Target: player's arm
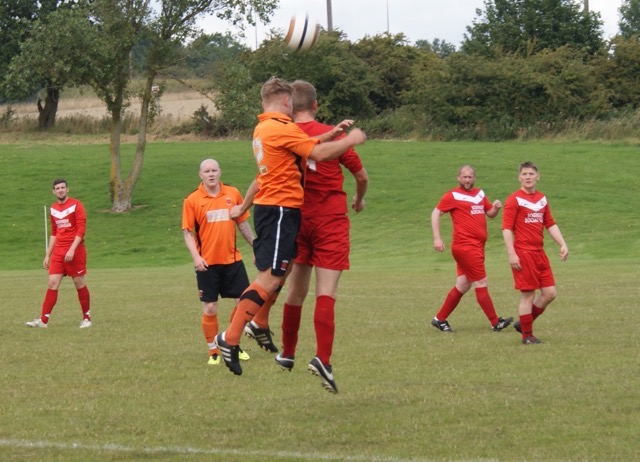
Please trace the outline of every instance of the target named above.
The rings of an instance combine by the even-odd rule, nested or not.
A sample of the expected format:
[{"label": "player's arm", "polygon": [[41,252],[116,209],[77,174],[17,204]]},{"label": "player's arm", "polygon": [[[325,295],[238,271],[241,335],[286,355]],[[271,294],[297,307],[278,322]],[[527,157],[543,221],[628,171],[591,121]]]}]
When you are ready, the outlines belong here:
[{"label": "player's arm", "polygon": [[193,260],[194,266],[197,271],[206,271],[208,265],[205,259],[199,254],[196,242],[192,232],[190,229],[185,228],[183,231],[183,235],[185,244]]},{"label": "player's arm", "polygon": [[64,257],[65,261],[69,262],[73,260],[75,253],[75,251],[80,244],[83,240],[83,237],[76,235],[73,242]]},{"label": "player's arm", "polygon": [[440,232],[440,217],[444,214],[437,207],[432,211],[431,218],[431,225],[433,237],[433,241],[434,249],[440,252],[444,252],[445,246],[442,240]]},{"label": "player's arm", "polygon": [[558,226],[555,224],[547,229],[549,234],[552,238],[560,247],[560,251],[559,255],[562,262],[567,260],[569,254],[569,250],[567,245],[560,231]]},{"label": "player's arm", "polygon": [[364,198],[368,188],[368,184],[369,180],[367,171],[363,168],[355,173],[353,175],[356,182],[356,191],[352,201],[352,209],[358,213],[365,209],[366,203]]},{"label": "player's arm", "polygon": [[51,235],[49,239],[49,242],[43,262],[43,267],[48,270],[50,260],[54,247],[55,247],[56,237],[55,235]]},{"label": "player's arm", "polygon": [[313,137],[317,139],[322,143],[334,140],[337,137],[344,134],[345,130],[353,125],[354,121],[355,120],[345,119],[335,126],[329,131],[323,134]]},{"label": "player's arm", "polygon": [[309,156],[310,159],[317,161],[327,161],[338,157],[350,148],[357,145],[362,144],[366,141],[366,134],[361,130],[356,128],[350,131],[349,134],[344,137],[337,140],[321,143],[317,143],[313,148]]},{"label": "player's arm", "polygon": [[253,231],[248,221],[249,220],[246,220],[242,222],[237,224],[237,226],[241,234],[247,243],[251,246],[253,246],[253,242],[255,238]]},{"label": "player's arm", "polygon": [[253,201],[255,196],[259,190],[259,187],[255,178],[250,185],[244,197],[242,205],[233,206],[230,210],[230,216],[232,219],[236,219],[241,216],[249,210],[253,204]]},{"label": "player's arm", "polygon": [[503,237],[508,256],[509,263],[512,268],[516,270],[520,271],[521,269],[519,258],[515,250],[514,245],[514,237],[512,229],[503,229]]},{"label": "player's arm", "polygon": [[496,200],[494,201],[493,201],[491,209],[490,208],[487,212],[486,210],[486,216],[490,218],[493,218],[498,215],[499,212],[502,207],[502,204],[500,200]]}]

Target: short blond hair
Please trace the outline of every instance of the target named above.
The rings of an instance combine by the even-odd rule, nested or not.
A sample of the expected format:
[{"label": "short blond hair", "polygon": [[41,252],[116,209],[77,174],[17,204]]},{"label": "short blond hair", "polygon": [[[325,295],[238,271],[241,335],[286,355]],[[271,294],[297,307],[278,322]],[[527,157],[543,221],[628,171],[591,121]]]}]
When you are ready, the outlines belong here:
[{"label": "short blond hair", "polygon": [[286,80],[275,77],[272,77],[264,83],[261,89],[261,97],[263,102],[270,103],[274,98],[278,96],[283,95],[291,96],[293,92],[293,88],[291,84]]}]

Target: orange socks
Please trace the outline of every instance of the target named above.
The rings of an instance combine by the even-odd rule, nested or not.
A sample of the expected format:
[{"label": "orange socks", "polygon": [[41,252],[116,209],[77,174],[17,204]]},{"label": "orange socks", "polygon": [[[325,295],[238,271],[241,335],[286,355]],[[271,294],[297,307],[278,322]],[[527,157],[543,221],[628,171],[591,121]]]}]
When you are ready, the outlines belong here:
[{"label": "orange socks", "polygon": [[254,282],[242,294],[235,314],[231,323],[225,334],[225,341],[230,345],[235,346],[239,344],[242,333],[246,324],[254,318],[261,306],[263,306],[270,296],[269,293],[256,283]]},{"label": "orange socks", "polygon": [[218,319],[217,315],[207,315],[203,313],[202,318],[202,330],[204,334],[209,350],[209,355],[213,355],[215,353],[219,354],[215,339],[219,329]]}]

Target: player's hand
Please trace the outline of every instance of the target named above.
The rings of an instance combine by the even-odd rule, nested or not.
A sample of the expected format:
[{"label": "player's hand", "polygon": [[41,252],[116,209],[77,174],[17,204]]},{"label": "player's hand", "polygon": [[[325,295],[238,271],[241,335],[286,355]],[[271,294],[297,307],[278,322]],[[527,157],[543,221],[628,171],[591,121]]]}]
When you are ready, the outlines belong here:
[{"label": "player's hand", "polygon": [[364,198],[359,201],[358,202],[355,196],[354,196],[352,200],[352,204],[351,206],[353,210],[357,213],[361,212],[366,206],[366,202]]},{"label": "player's hand", "polygon": [[365,132],[358,128],[354,128],[356,129],[351,130],[347,136],[352,145],[356,145],[363,144],[366,140],[367,138]]},{"label": "player's hand", "polygon": [[502,204],[500,200],[495,200],[492,204],[493,207],[498,210],[501,209],[502,205]]},{"label": "player's hand", "polygon": [[69,262],[73,260],[75,253],[75,251],[70,249],[69,249],[67,253],[65,255],[64,260],[67,262]]},{"label": "player's hand", "polygon": [[230,218],[235,220],[236,219],[240,216],[242,215],[241,210],[241,205],[234,205],[230,210],[229,215],[230,213]]},{"label": "player's hand", "polygon": [[517,254],[511,254],[513,255],[509,255],[509,263],[512,269],[519,271],[522,269],[520,263],[519,258]]},{"label": "player's hand", "polygon": [[204,272],[208,270],[208,265],[205,259],[201,257],[197,258],[199,259],[194,260],[194,266],[196,271]]},{"label": "player's hand", "polygon": [[441,240],[443,239],[434,239],[433,243],[435,251],[442,252],[445,250],[445,246],[443,241]]},{"label": "player's hand", "polygon": [[569,255],[569,251],[567,246],[566,245],[562,245],[564,246],[561,246],[559,255],[561,260],[562,261],[566,261]]},{"label": "player's hand", "polygon": [[49,257],[45,257],[43,261],[43,265],[44,269],[48,269],[49,267]]},{"label": "player's hand", "polygon": [[339,123],[328,133],[332,140],[339,136],[343,134],[347,128],[351,127],[355,122],[354,120],[349,119],[345,119]]}]

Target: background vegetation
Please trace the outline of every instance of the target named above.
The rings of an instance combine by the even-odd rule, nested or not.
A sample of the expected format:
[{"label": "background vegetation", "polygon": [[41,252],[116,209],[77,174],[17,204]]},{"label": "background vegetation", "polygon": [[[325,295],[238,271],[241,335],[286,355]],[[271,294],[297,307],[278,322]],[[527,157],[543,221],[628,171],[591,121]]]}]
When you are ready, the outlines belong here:
[{"label": "background vegetation", "polygon": [[[144,125],[165,135],[198,134],[209,137],[248,136],[259,108],[259,86],[270,76],[307,79],[317,86],[320,97],[319,117],[329,123],[348,117],[356,118],[372,137],[402,139],[479,140],[540,139],[568,131],[574,134],[576,125],[605,124],[634,127],[640,98],[640,41],[640,0],[624,0],[620,9],[620,34],[604,40],[598,13],[585,11],[582,0],[545,1],[541,0],[510,1],[486,0],[470,26],[460,47],[435,38],[409,43],[403,34],[366,36],[352,43],[339,31],[322,33],[316,48],[304,53],[291,52],[282,44],[283,31],[276,30],[255,50],[249,50],[228,34],[198,35],[191,28],[173,36],[170,43],[149,36],[160,27],[151,22],[144,28],[145,17],[131,25],[141,29],[125,44],[129,51],[120,53],[120,69],[125,69],[123,103],[138,96],[151,105],[147,123],[123,125],[127,133],[139,133]],[[98,94],[109,93],[106,84],[97,85],[94,70],[103,67],[74,58],[74,54],[43,58],[43,53],[33,53],[48,36],[35,34],[43,27],[63,31],[72,5],[60,6],[54,12],[44,11],[19,23],[0,59],[0,101],[6,104],[0,121],[6,130],[17,129],[9,103],[31,97],[44,87],[56,87],[64,97],[65,89],[84,84],[94,87]],[[153,124],[153,103],[148,92],[152,83],[160,87],[159,98],[172,78],[184,82],[215,99],[217,112],[211,114],[203,107],[189,123],[172,128],[170,133]],[[49,70],[47,66],[33,64],[29,57],[33,55],[55,62],[69,79],[48,84],[52,75],[34,75],[33,69]],[[218,6],[239,8],[255,3],[267,18],[276,0],[247,2],[212,2]],[[126,79],[144,81],[137,93]],[[638,138],[635,128],[626,132],[626,137]],[[602,139],[602,134],[590,132],[588,137]],[[81,21],[85,16],[81,10],[76,20]]]},{"label": "background vegetation", "polygon": [[[247,142],[191,143],[151,143],[136,205],[130,214],[112,214],[100,182],[104,182],[104,146],[79,146],[28,142],[2,146],[0,176],[7,187],[3,198],[0,269],[3,322],[0,403],[0,454],[3,460],[158,460],[281,461],[285,460],[416,461],[451,460],[634,460],[636,453],[640,403],[636,391],[638,363],[638,289],[634,279],[640,268],[640,217],[629,208],[638,192],[636,147],[623,144],[561,143],[461,143],[369,142],[359,150],[372,177],[367,211],[352,217],[352,269],[343,276],[338,304],[338,332],[333,364],[340,393],[330,396],[304,368],[314,351],[311,300],[305,307],[297,365],[291,374],[280,372],[270,356],[243,339],[252,356],[241,378],[206,364],[206,349],[199,326],[200,311],[189,257],[179,233],[181,199],[197,185],[196,166],[205,155],[220,159],[224,181],[245,187],[255,171]],[[428,325],[455,277],[450,254],[433,252],[427,217],[442,193],[455,184],[455,170],[469,160],[478,168],[478,182],[491,198],[504,198],[517,187],[517,163],[528,158],[537,162],[541,170],[540,189],[546,193],[572,253],[567,263],[559,263],[552,241],[547,244],[558,282],[559,298],[535,327],[544,344],[534,348],[522,347],[514,330],[494,334],[470,295],[449,319],[457,333],[446,337]],[[80,312],[72,285],[65,281],[48,330],[27,329],[23,323],[37,315],[45,289],[45,272],[40,268],[44,247],[42,206],[51,202],[50,179],[61,174],[70,181],[71,193],[85,201],[89,214],[89,286],[92,292],[94,328],[79,331]],[[500,218],[490,221],[487,261],[492,294],[500,315],[515,315],[517,299],[500,236]],[[272,326],[279,340],[280,308],[272,313]],[[225,300],[221,324],[232,307]]]}]

